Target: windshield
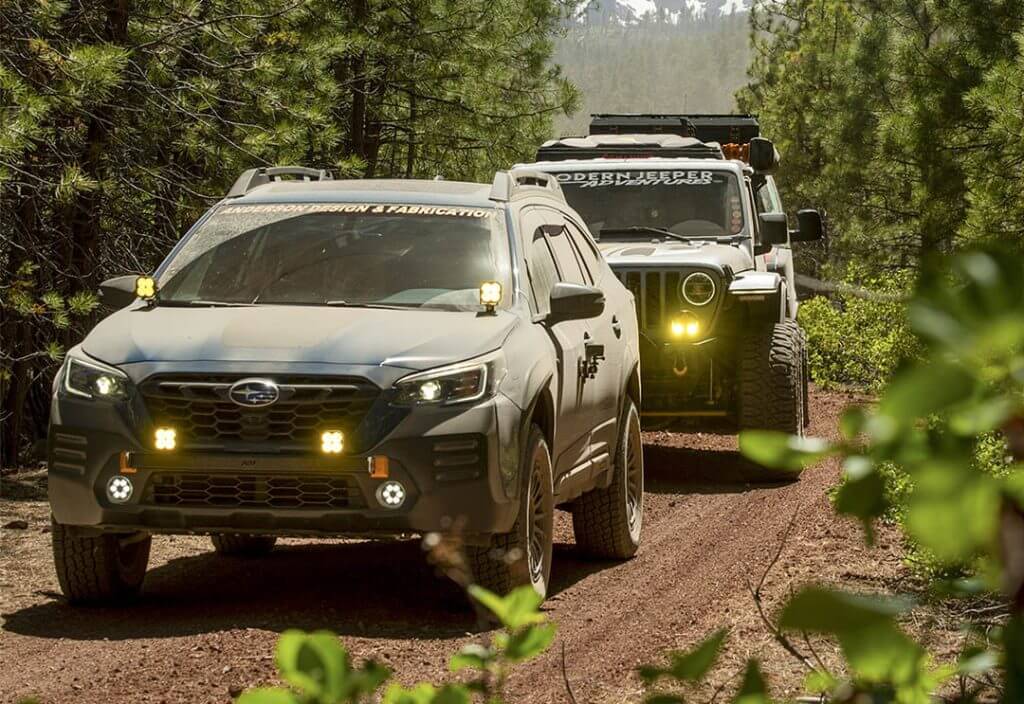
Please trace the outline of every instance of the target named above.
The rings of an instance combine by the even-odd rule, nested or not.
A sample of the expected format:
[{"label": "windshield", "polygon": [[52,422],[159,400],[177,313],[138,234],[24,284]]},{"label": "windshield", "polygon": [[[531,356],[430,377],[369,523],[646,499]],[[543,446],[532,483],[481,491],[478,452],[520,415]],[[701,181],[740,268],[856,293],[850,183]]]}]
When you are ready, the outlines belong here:
[{"label": "windshield", "polygon": [[630,228],[649,228],[646,232],[638,230],[632,235],[651,238],[650,228],[666,230],[677,235],[697,237],[720,237],[737,235],[743,233],[745,216],[737,177],[732,172],[703,170],[620,170],[567,172],[556,174],[569,203],[584,219],[593,234],[606,238],[628,236]]},{"label": "windshield", "polygon": [[479,310],[479,287],[483,281],[499,281],[509,293],[509,247],[502,220],[493,208],[345,203],[223,205],[196,230],[159,275],[161,303],[283,304],[422,307]]}]

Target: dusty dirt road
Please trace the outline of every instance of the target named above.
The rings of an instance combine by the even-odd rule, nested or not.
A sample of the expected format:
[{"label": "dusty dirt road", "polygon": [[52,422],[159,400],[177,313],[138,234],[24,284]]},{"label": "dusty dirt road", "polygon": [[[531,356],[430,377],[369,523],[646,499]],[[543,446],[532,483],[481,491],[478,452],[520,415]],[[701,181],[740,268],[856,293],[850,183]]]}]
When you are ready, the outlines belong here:
[{"label": "dusty dirt road", "polygon": [[[278,633],[291,627],[337,631],[356,658],[376,657],[394,669],[402,682],[446,681],[448,656],[464,643],[485,637],[453,585],[437,577],[424,562],[418,542],[388,544],[290,541],[260,561],[217,558],[204,537],[157,537],[141,601],[123,609],[71,609],[60,600],[51,565],[45,501],[0,502],[0,522],[26,519],[28,529],[2,531],[0,584],[0,701],[14,701],[29,694],[44,702],[228,702],[241,688],[274,681],[273,650]],[[739,457],[733,437],[648,434],[646,438],[647,495],[643,545],[635,560],[621,564],[587,562],[574,555],[569,521],[560,516],[548,613],[560,626],[553,650],[518,671],[510,683],[509,702],[567,702],[561,658],[578,703],[637,701],[642,691],[634,667],[674,648],[687,647],[722,624],[731,627],[730,642],[713,682],[726,683],[752,654],[767,660],[773,688],[780,697],[798,691],[805,671],[774,643],[758,617],[745,577],[760,578],[795,515],[795,524],[765,585],[768,612],[795,586],[814,580],[874,591],[904,590],[898,535],[884,529],[874,550],[864,549],[859,528],[834,517],[826,496],[840,474],[836,463],[823,463],[790,485],[763,484]],[[814,394],[812,433],[830,436],[848,396]],[[827,662],[835,659],[835,650],[824,644],[817,651]]]}]

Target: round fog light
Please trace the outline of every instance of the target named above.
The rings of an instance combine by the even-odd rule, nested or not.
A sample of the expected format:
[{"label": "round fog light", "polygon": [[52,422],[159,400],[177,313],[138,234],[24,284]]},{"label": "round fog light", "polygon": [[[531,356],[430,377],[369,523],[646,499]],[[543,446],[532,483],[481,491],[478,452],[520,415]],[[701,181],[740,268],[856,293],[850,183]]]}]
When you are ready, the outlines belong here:
[{"label": "round fog light", "polygon": [[111,502],[120,504],[129,501],[133,493],[133,483],[126,477],[118,475],[111,478],[108,482],[106,488],[106,493],[108,498]]},{"label": "round fog light", "polygon": [[380,485],[376,492],[376,497],[380,505],[389,509],[395,509],[399,508],[404,504],[407,494],[402,484],[396,481],[388,481]]}]

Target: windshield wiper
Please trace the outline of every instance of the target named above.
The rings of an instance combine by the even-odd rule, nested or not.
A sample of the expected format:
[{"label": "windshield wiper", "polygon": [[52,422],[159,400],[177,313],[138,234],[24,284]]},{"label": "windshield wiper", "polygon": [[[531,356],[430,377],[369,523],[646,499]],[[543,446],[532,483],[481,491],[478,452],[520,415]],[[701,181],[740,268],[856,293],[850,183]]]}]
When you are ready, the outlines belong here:
[{"label": "windshield wiper", "polygon": [[331,300],[325,302],[323,305],[334,307],[369,308],[374,309],[381,309],[404,310],[421,307],[417,305],[403,305],[393,304],[371,303],[350,303],[344,300]]},{"label": "windshield wiper", "polygon": [[242,302],[221,301],[211,300],[189,300],[186,305],[194,306],[217,307],[249,307],[253,305],[252,303]]},{"label": "windshield wiper", "polygon": [[686,242],[689,238],[666,229],[653,227],[638,227],[620,228],[605,228],[600,231],[600,236],[609,235],[640,234],[654,235]]}]

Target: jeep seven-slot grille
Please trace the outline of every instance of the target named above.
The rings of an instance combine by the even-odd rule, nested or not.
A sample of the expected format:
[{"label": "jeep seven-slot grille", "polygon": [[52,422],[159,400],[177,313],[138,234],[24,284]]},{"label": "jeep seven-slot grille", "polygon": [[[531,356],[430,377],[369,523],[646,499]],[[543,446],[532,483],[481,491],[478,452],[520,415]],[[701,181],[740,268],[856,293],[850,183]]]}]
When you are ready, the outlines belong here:
[{"label": "jeep seven-slot grille", "polygon": [[279,400],[267,406],[252,407],[236,404],[228,395],[232,384],[249,376],[154,376],[143,383],[140,388],[154,425],[168,425],[175,428],[183,445],[232,443],[230,442],[272,443],[297,449],[318,446],[319,433],[324,429],[340,429],[350,438],[380,394],[379,388],[365,379],[329,377],[285,377],[269,376],[279,387]]},{"label": "jeep seven-slot grille", "polygon": [[361,508],[365,504],[354,478],[344,475],[302,474],[276,475],[212,473],[182,473],[160,472],[151,477],[144,499],[144,504],[156,506],[201,508],[208,507],[231,508],[327,509]]},{"label": "jeep seven-slot grille", "polygon": [[676,271],[618,270],[614,271],[625,286],[634,294],[641,330],[660,330],[666,326],[670,317],[683,309],[692,309],[680,296],[680,285],[684,272]]}]

